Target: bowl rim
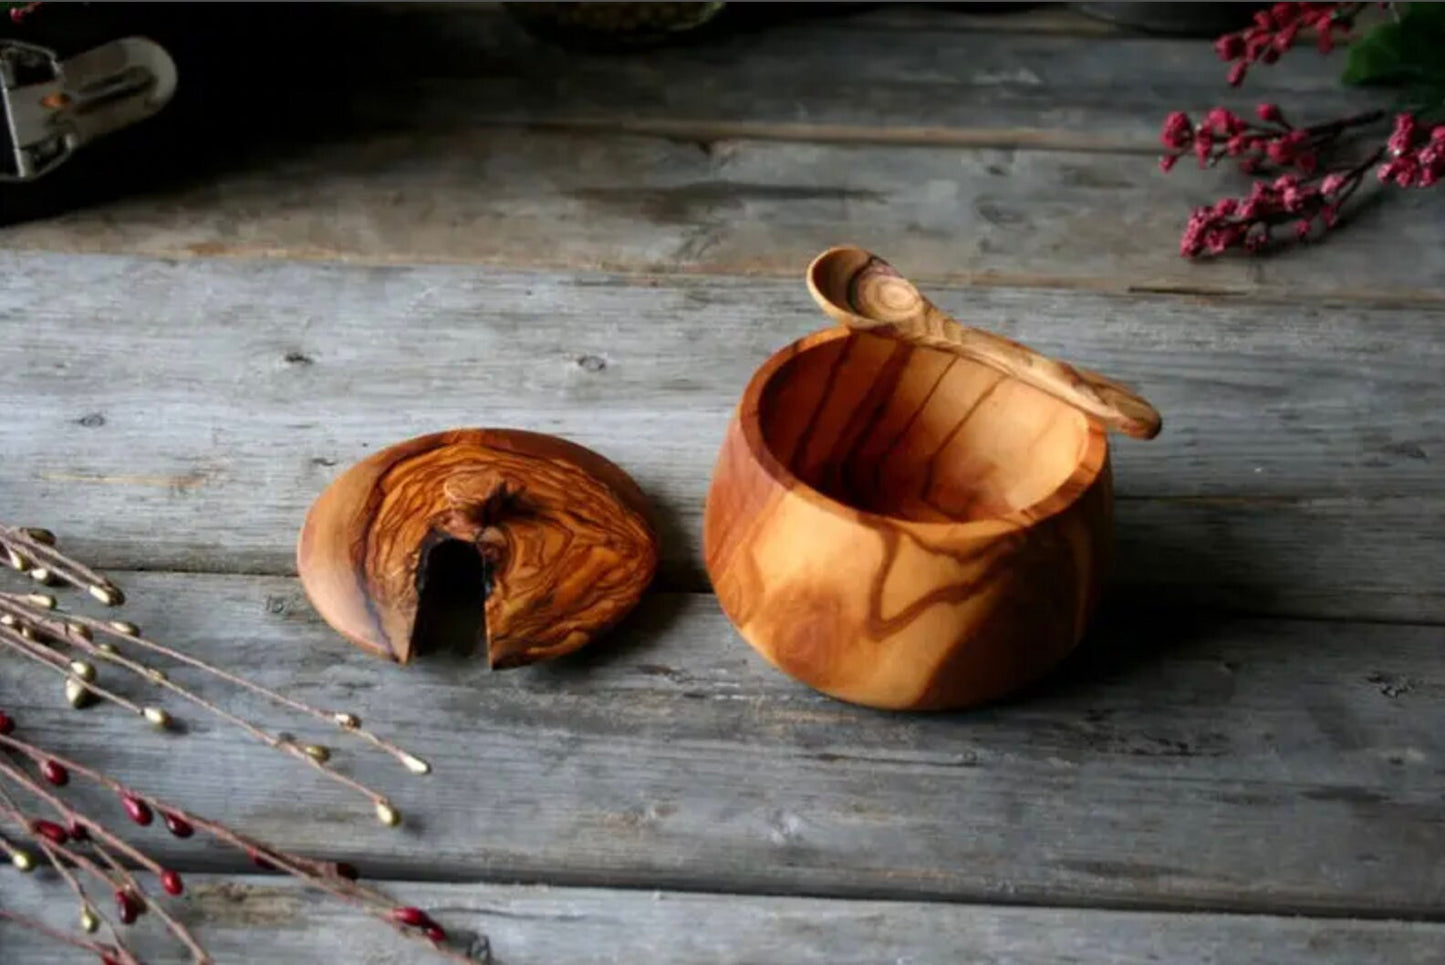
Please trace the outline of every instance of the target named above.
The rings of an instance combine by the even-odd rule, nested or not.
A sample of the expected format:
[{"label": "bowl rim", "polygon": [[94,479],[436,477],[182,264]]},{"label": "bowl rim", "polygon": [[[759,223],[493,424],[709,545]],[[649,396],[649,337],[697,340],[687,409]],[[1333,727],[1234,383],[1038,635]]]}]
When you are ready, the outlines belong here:
[{"label": "bowl rim", "polygon": [[1069,508],[1088,492],[1108,463],[1108,433],[1100,421],[1058,399],[1057,404],[1076,412],[1085,424],[1086,442],[1078,463],[1070,474],[1038,501],[1003,515],[961,522],[923,521],[869,511],[844,503],[803,482],[771,450],[763,436],[761,424],[761,402],[764,389],[783,366],[809,350],[837,339],[868,336],[839,326],[817,330],[777,350],[760,365],[747,384],[737,410],[737,418],[751,457],[777,484],[824,511],[851,520],[908,529],[921,535],[986,536],[1030,528]]}]

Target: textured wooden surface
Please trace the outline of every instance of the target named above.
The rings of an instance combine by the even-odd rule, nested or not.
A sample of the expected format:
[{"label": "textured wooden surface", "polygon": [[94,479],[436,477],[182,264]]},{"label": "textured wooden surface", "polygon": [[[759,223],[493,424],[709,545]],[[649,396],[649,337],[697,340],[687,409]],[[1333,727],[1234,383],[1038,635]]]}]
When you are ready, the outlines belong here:
[{"label": "textured wooden surface", "polygon": [[[798,279],[764,283],[743,279],[563,275],[439,267],[357,267],[220,260],[181,262],[49,254],[0,256],[0,309],[8,325],[0,349],[0,401],[27,416],[0,424],[0,482],[12,518],[73,530],[77,547],[102,566],[294,573],[294,539],[312,499],[345,467],[389,443],[443,427],[482,424],[523,427],[562,435],[609,456],[638,480],[659,514],[665,586],[703,590],[699,539],[703,496],[731,409],[754,369],[776,348],[826,324]],[[1445,532],[1445,395],[1440,311],[1347,304],[1320,306],[1221,299],[953,288],[934,293],[957,316],[1133,384],[1169,417],[1169,431],[1145,444],[1123,439],[1114,447],[1121,554],[1116,579],[1149,595],[1300,615],[1445,620],[1445,581],[1432,561]]]},{"label": "textured wooden surface", "polygon": [[[396,891],[421,904],[442,909],[438,916],[453,934],[488,935],[499,962],[509,965],[610,965],[623,961],[652,961],[688,965],[875,965],[881,961],[941,965],[961,961],[983,965],[1074,965],[1081,960],[1143,965],[1165,961],[1181,965],[1347,965],[1380,961],[1396,965],[1436,965],[1445,930],[1437,924],[1193,914],[1189,915],[765,897],[494,885],[407,884]],[[384,965],[421,960],[413,945],[393,938],[386,928],[261,877],[213,879],[195,875],[188,886],[195,897],[183,920],[204,930],[220,960],[310,965],[318,961],[317,932],[333,936],[324,949],[349,965]],[[6,952],[29,965],[68,965],[76,959],[50,945],[7,934]],[[46,912],[28,888],[18,902],[26,911]],[[138,949],[161,951],[166,947],[149,932]],[[156,956],[146,961],[169,965],[178,959]]]},{"label": "textured wooden surface", "polygon": [[[165,143],[116,159],[103,170],[112,181],[145,164],[133,177],[148,189],[126,200],[11,229],[8,247],[199,256],[335,259],[396,264],[435,261],[646,271],[748,272],[795,278],[798,266],[829,245],[851,242],[881,253],[918,280],[1365,297],[1438,302],[1445,296],[1441,272],[1419,270],[1421,253],[1445,249],[1445,220],[1430,216],[1430,192],[1397,192],[1387,207],[1366,205],[1352,231],[1306,255],[1190,266],[1177,257],[1177,235],[1191,208],[1248,183],[1230,171],[1160,173],[1150,159],[1164,114],[1182,108],[1200,111],[1231,97],[1209,43],[1117,36],[1088,40],[946,23],[946,11],[917,27],[880,30],[865,17],[779,24],[715,44],[660,52],[646,58],[568,57],[534,46],[494,14],[292,15],[281,37],[268,15],[195,25],[194,45],[216,35],[191,68],[219,72],[257,36],[278,66],[234,96],[216,80],[193,116],[173,114]],[[1246,98],[1284,99],[1309,118],[1330,117],[1364,100],[1334,83],[1336,64],[1299,56],[1285,69],[1256,71]]]},{"label": "textured wooden surface", "polygon": [[[360,144],[308,146],[157,198],[142,196],[48,221],[17,226],[7,234],[11,248],[139,253],[168,258],[207,256],[298,258],[388,264],[453,262],[637,272],[748,273],[793,278],[816,252],[844,240],[878,251],[918,280],[994,285],[1267,294],[1274,297],[1329,296],[1440,303],[1445,297],[1441,274],[1420,270],[1421,253],[1445,249],[1445,221],[1432,216],[1429,192],[1398,192],[1386,212],[1365,205],[1353,230],[1317,249],[1254,262],[1233,258],[1192,266],[1177,256],[1178,235],[1193,206],[1248,189],[1239,176],[1222,170],[1161,175],[1148,155],[1089,152],[818,143],[727,138],[717,142],[584,131],[466,126],[445,132],[377,133]],[[1371,252],[1369,272],[1358,270],[1365,251]]]},{"label": "textured wooden surface", "polygon": [[[99,708],[80,718],[27,669],[0,662],[0,703],[57,747],[284,845],[347,859],[444,909],[448,924],[490,934],[499,962],[932,962],[1431,963],[1445,946],[1445,473],[1445,225],[1431,191],[1394,194],[1322,246],[1273,259],[1186,264],[1174,252],[1189,207],[1243,187],[1237,175],[1154,168],[1156,126],[1167,111],[1275,99],[1310,120],[1372,100],[1334,84],[1337,63],[1303,52],[1230,94],[1208,42],[1137,38],[1055,7],[1013,15],[890,6],[815,21],[793,15],[742,36],[635,57],[569,56],[532,45],[492,7],[313,7],[286,22],[253,8],[159,17],[217,62],[192,64],[170,119],[70,176],[100,201],[0,231],[0,519],[49,527],[120,578],[146,631],[313,700],[353,706],[433,760],[433,777],[413,779],[385,761],[338,754],[338,764],[392,793],[414,825],[392,833],[311,773],[207,723],[166,742]],[[884,715],[833,702],[773,671],[740,640],[707,592],[700,541],[703,494],[733,406],[752,371],[775,349],[825,324],[801,283],[810,257],[843,242],[883,254],[955,317],[1133,385],[1165,415],[1162,436],[1113,445],[1119,561],[1101,614],[1080,651],[1023,698],[963,715]],[[320,622],[294,578],[295,535],[312,500],[342,469],[393,441],[462,424],[510,426],[564,435],[611,458],[636,479],[656,509],[663,550],[656,593],[609,640],[554,664],[491,675],[479,664],[442,656],[402,670],[356,652]],[[196,900],[202,933],[226,961],[393,960],[397,946],[332,904],[246,880]],[[188,876],[248,870],[226,854],[153,840]],[[36,907],[61,887],[0,878],[5,903]],[[0,960],[73,961],[0,930]],[[263,43],[277,69],[216,81]]]},{"label": "textured wooden surface", "polygon": [[[413,779],[384,757],[338,752],[335,763],[388,792],[417,828],[393,832],[371,821],[366,804],[301,767],[189,713],[195,733],[171,742],[141,739],[134,723],[98,708],[81,718],[40,686],[11,701],[12,712],[50,741],[206,814],[225,817],[287,846],[353,860],[366,872],[398,876],[870,897],[1445,917],[1439,763],[1445,723],[1445,628],[1248,618],[1107,607],[1080,651],[1036,691],[1008,704],[963,714],[913,715],[865,711],[823,697],[771,669],[738,638],[708,594],[656,594],[612,637],[564,661],[492,675],[477,661],[438,659],[403,669],[371,659],[329,632],[292,578],[121,572],[132,617],[154,639],[173,641],[312,700],[353,710],[378,729],[384,724],[435,765],[432,777]],[[147,839],[162,855],[244,871],[244,859],[208,854],[158,835]],[[328,729],[300,719],[293,732],[322,739]],[[0,663],[4,688],[30,672]],[[254,706],[208,685],[231,708]]]}]

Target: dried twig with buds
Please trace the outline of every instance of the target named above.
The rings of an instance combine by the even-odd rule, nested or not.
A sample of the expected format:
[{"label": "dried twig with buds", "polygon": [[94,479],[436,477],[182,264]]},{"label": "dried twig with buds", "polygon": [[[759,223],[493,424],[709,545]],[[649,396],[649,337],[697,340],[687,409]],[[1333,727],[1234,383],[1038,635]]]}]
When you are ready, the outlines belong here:
[{"label": "dried twig with buds", "polygon": [[75,937],[53,928],[37,919],[0,907],[0,920],[41,934],[54,941],[87,951],[98,957],[102,965],[139,965],[134,957],[115,946]]},{"label": "dried twig with buds", "polygon": [[[401,824],[401,813],[383,794],[335,770],[330,764],[332,749],[320,744],[302,744],[226,710],[170,678],[166,672],[130,655],[139,650],[159,655],[259,695],[280,706],[326,722],[392,756],[413,774],[429,775],[431,768],[426,760],[363,728],[359,717],[351,712],[321,709],[286,696],[185,653],[143,637],[135,624],[57,612],[55,597],[41,593],[0,593],[0,645],[65,677],[66,698],[78,708],[99,699],[113,703],[163,729],[172,725],[171,715],[162,707],[137,703],[96,682],[98,663],[120,668],[217,716],[268,746],[305,763],[367,798],[380,822],[392,827]],[[0,543],[10,564],[34,577],[39,570],[47,581],[54,577],[87,589],[96,598],[112,604],[124,598],[119,589],[106,578],[61,553],[50,531],[0,525]]]},{"label": "dried twig with buds", "polygon": [[[119,922],[129,924],[148,911],[155,911],[171,931],[191,951],[196,962],[207,961],[205,953],[189,932],[146,892],[138,878],[112,853],[117,851],[156,879],[167,894],[178,897],[185,889],[179,874],[166,868],[101,824],[71,806],[44,785],[67,786],[74,775],[114,792],[127,816],[138,825],[150,826],[158,814],[174,837],[189,838],[198,831],[247,855],[259,867],[284,872],[395,927],[406,936],[430,942],[443,957],[459,962],[476,962],[474,958],[446,948],[447,933],[422,909],[399,905],[383,892],[358,882],[356,870],[343,863],[319,861],[292,854],[236,832],[223,825],[146,794],[83,765],[13,736],[14,721],[0,712],[0,749],[36,768],[39,777],[20,765],[0,762],[0,778],[37,799],[54,811],[58,821],[37,818],[23,810],[8,792],[0,787],[0,815],[31,837],[57,865],[68,864],[84,871],[114,891]],[[66,875],[80,900],[82,926],[100,917],[77,881]],[[17,868],[34,865],[33,857],[15,862],[14,854],[30,854],[6,842]],[[101,858],[94,861],[87,851]]]},{"label": "dried twig with buds", "polygon": [[[378,889],[361,884],[351,865],[293,855],[125,785],[96,770],[15,737],[13,719],[0,710],[0,826],[0,850],[19,873],[35,870],[37,850],[63,879],[79,904],[79,926],[85,935],[106,927],[109,943],[68,935],[38,920],[0,908],[0,921],[27,928],[96,955],[103,965],[143,965],[127,947],[114,923],[99,911],[82,882],[91,879],[114,896],[116,921],[127,926],[151,910],[198,964],[211,962],[203,946],[144,887],[134,868],[153,878],[167,895],[178,896],[185,890],[181,876],[65,801],[58,792],[77,777],[113,792],[129,820],[142,827],[160,821],[175,838],[187,839],[199,832],[246,855],[259,868],[282,872],[385,921],[407,937],[429,943],[444,959],[474,963],[477,959],[448,948],[446,932],[422,909],[400,905]],[[426,761],[366,729],[354,713],[313,707],[142,636],[133,624],[61,612],[54,597],[43,593],[0,593],[0,647],[63,676],[67,700],[76,708],[100,701],[114,703],[164,730],[174,725],[170,714],[160,706],[139,703],[99,683],[97,666],[113,667],[202,708],[275,749],[315,767],[330,778],[367,796],[381,822],[391,827],[401,823],[400,813],[383,795],[330,768],[331,749],[270,731],[207,700],[140,658],[141,653],[157,655],[249,691],[290,710],[325,721],[397,759],[410,772],[423,776],[432,770]],[[0,525],[0,560],[44,583],[61,582],[80,587],[107,605],[119,605],[124,595],[108,579],[59,552],[49,531]],[[12,790],[32,799],[23,806]]]},{"label": "dried twig with buds", "polygon": [[55,535],[47,529],[9,526],[0,522],[0,551],[7,565],[29,576],[44,586],[63,582],[84,590],[106,606],[117,606],[124,602],[124,594],[111,581],[60,551],[57,546]]}]

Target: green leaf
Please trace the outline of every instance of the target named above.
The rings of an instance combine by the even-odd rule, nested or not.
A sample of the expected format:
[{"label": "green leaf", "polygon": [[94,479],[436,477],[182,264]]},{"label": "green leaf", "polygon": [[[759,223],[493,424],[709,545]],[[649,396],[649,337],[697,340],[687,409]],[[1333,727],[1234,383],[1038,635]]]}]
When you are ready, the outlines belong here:
[{"label": "green leaf", "polygon": [[1349,46],[1346,68],[1342,78],[1345,83],[1353,85],[1409,85],[1425,87],[1445,87],[1445,4],[1433,3],[1400,4],[1399,19],[1379,24]]}]

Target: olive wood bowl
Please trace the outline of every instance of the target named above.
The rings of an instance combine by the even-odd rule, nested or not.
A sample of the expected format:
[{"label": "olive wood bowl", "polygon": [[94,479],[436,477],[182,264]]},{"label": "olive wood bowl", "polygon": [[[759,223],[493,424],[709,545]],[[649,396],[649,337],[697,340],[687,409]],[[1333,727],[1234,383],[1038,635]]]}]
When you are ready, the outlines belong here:
[{"label": "olive wood bowl", "polygon": [[855,703],[889,709],[953,709],[996,699],[1043,675],[1076,645],[1095,606],[1112,548],[1112,485],[1105,426],[1061,399],[971,358],[843,326],[811,334],[769,357],[751,379],[727,430],[707,497],[704,527],[705,564],[722,607],[744,638],[777,668],[829,695]]}]

